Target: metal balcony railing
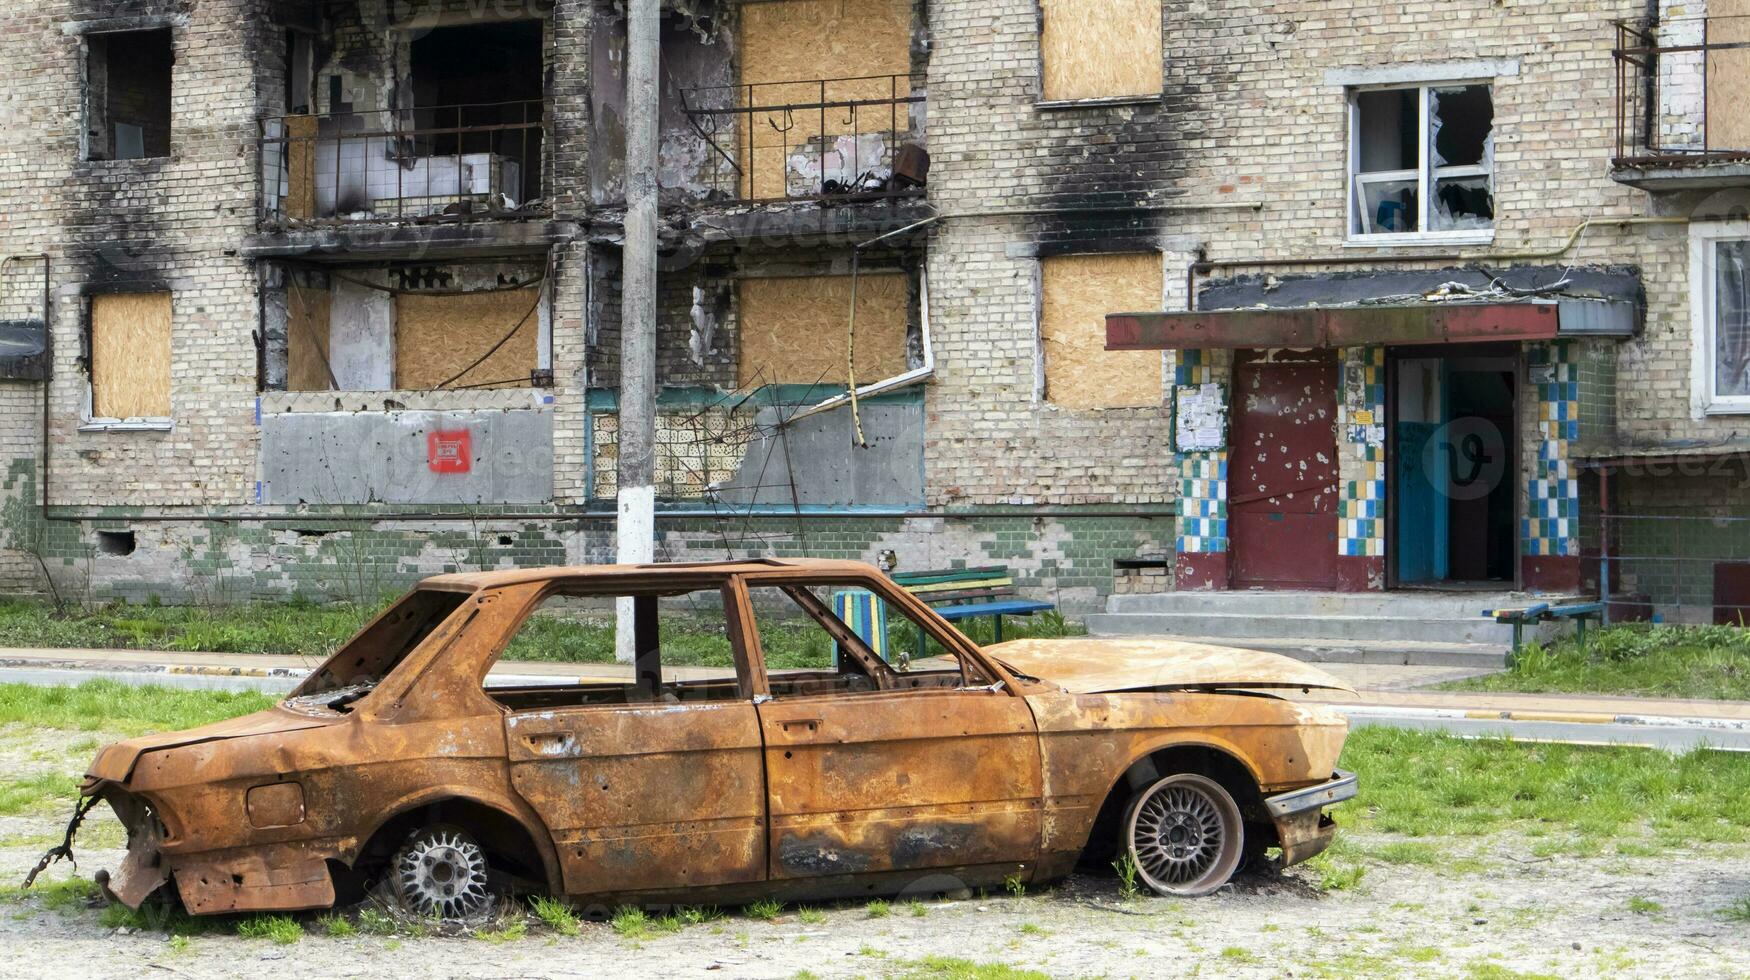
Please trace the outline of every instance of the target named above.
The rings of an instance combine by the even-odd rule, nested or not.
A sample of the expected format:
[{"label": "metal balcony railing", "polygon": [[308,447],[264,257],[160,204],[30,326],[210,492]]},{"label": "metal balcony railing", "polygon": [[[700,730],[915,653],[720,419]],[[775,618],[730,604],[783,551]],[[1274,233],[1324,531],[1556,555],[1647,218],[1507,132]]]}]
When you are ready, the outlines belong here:
[{"label": "metal balcony railing", "polygon": [[1662,21],[1617,20],[1614,60],[1616,75],[1616,167],[1682,166],[1750,160],[1750,42],[1750,15]]},{"label": "metal balcony railing", "polygon": [[713,196],[750,202],[896,200],[922,196],[929,160],[923,149],[923,76],[884,75],[683,89],[683,108],[693,128],[712,147],[712,160],[700,175]]},{"label": "metal balcony railing", "polygon": [[288,115],[263,119],[260,138],[264,223],[270,227],[398,220],[462,220],[532,216],[545,213],[541,175],[545,134],[542,102],[529,101],[318,115]]}]

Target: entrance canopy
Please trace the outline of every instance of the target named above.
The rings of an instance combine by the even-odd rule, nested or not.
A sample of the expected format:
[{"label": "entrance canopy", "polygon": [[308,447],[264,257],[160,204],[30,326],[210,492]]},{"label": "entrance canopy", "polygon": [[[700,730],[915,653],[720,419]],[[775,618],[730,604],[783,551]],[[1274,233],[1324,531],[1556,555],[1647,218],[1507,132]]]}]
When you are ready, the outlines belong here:
[{"label": "entrance canopy", "polygon": [[1107,350],[1314,348],[1552,340],[1560,336],[1625,336],[1632,332],[1632,321],[1624,333],[1599,328],[1599,319],[1612,304],[1592,302],[1583,307],[1573,306],[1576,301],[1542,299],[1512,302],[1458,303],[1287,308],[1251,308],[1185,312],[1123,313],[1107,315]]}]

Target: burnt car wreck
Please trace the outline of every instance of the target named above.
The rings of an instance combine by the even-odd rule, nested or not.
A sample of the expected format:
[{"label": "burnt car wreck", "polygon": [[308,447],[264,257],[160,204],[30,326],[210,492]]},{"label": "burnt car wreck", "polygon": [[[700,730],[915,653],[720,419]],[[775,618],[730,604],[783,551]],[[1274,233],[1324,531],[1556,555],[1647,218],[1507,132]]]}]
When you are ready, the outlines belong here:
[{"label": "burnt car wreck", "polygon": [[[1130,854],[1141,882],[1162,895],[1205,895],[1270,846],[1290,865],[1322,852],[1336,830],[1323,808],[1354,795],[1354,776],[1334,770],[1347,728],[1340,713],[1275,696],[1288,689],[1344,688],[1321,670],[1268,654],[1161,641],[1021,640],[981,649],[872,567],[850,562],[757,560],[714,564],[591,567],[436,576],[380,615],[275,708],[204,728],[126,740],[102,749],[83,781],[81,815],[101,798],[128,828],[126,863],[98,879],[112,898],[131,907],[173,892],[192,914],[325,908],[375,888],[417,915],[481,915],[502,891],[530,891],[610,903],[719,902],[918,893],[1063,877],[1080,862]],[[525,626],[551,609],[631,598],[637,653],[628,677],[549,684],[488,673]],[[907,670],[891,667],[820,598],[837,589],[865,589],[884,599],[894,634],[926,637]],[[685,603],[722,616],[725,668],[666,666],[661,615]],[[766,659],[777,610],[831,638],[836,669],[779,669]]]}]

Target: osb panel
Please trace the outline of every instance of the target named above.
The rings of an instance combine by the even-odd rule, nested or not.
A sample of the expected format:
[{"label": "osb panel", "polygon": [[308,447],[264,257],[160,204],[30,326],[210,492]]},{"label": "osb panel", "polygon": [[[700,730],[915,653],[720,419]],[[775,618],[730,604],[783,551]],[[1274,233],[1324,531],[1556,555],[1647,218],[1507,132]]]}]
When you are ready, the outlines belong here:
[{"label": "osb panel", "polygon": [[168,418],[171,414],[170,390],[172,302],[170,293],[99,295],[91,300],[91,377],[94,418]]},{"label": "osb panel", "polygon": [[[1750,49],[1737,49],[1710,54],[1708,64],[1708,141],[1710,150],[1750,150]],[[1750,43],[1750,0],[1712,0],[1707,9],[1710,15],[1709,38],[1710,43]]]},{"label": "osb panel", "polygon": [[306,219],[314,216],[314,203],[318,122],[316,116],[290,116],[286,121],[286,137],[287,195],[284,205],[284,216],[293,219]]},{"label": "osb panel", "polygon": [[[750,105],[780,105],[904,97],[909,95],[908,79],[866,78],[910,73],[911,0],[781,0],[742,5],[740,82],[752,86]],[[785,197],[787,159],[818,140],[907,129],[907,107],[862,107],[804,111],[754,113],[742,138],[753,143],[740,149],[743,166],[742,195],[751,199]],[[880,160],[858,161],[861,170],[869,170]],[[741,99],[750,99],[750,90],[742,89]],[[825,83],[823,91],[822,79],[852,79]]]},{"label": "osb panel", "polygon": [[[851,281],[849,275],[794,278],[750,278],[739,281],[740,357],[737,380],[742,388],[776,384],[846,383]],[[855,351],[856,381],[862,385],[903,373],[908,369],[906,338],[909,306],[907,276],[898,273],[862,274],[858,282]]]},{"label": "osb panel", "polygon": [[1044,99],[1056,101],[1126,96],[1158,95],[1163,88],[1162,5],[1156,0],[1041,0],[1043,14],[1042,49]]},{"label": "osb panel", "polygon": [[425,390],[443,385],[493,348],[515,328],[508,341],[448,387],[530,387],[530,372],[538,366],[539,287],[447,295],[399,294],[396,298],[395,354],[395,384],[398,389]]},{"label": "osb panel", "polygon": [[1051,257],[1042,261],[1042,299],[1040,325],[1045,371],[1046,400],[1065,408],[1086,409],[1152,406],[1163,402],[1162,355],[1152,351],[1109,352],[1105,350],[1105,318],[1108,313],[1158,310],[1163,302],[1163,265],[1159,253]]},{"label": "osb panel", "polygon": [[287,334],[288,358],[287,389],[293,391],[326,391],[334,387],[329,360],[329,345],[331,314],[330,292],[326,289],[292,286],[287,289]]}]

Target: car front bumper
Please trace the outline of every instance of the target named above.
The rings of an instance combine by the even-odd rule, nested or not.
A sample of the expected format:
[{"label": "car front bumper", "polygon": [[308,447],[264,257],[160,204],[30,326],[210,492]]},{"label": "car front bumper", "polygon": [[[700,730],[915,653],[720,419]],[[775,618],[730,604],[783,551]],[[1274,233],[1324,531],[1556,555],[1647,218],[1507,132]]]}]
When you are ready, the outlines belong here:
[{"label": "car front bumper", "polygon": [[1265,798],[1264,804],[1277,828],[1284,866],[1300,863],[1324,851],[1329,845],[1336,831],[1336,823],[1322,812],[1324,808],[1355,797],[1358,791],[1358,778],[1354,773],[1337,770],[1326,782]]}]

